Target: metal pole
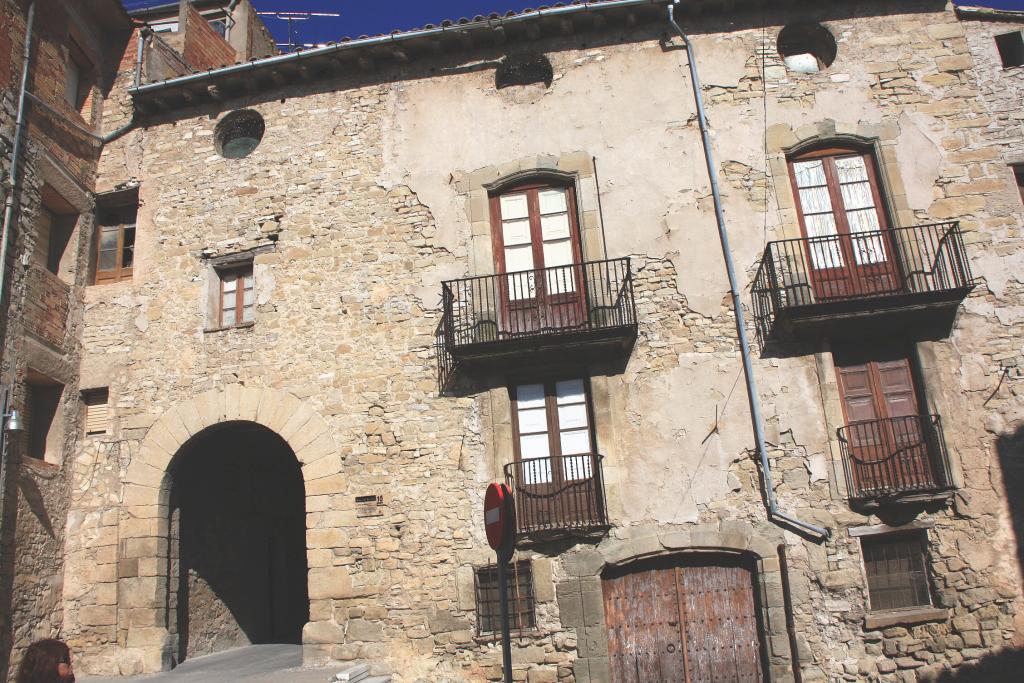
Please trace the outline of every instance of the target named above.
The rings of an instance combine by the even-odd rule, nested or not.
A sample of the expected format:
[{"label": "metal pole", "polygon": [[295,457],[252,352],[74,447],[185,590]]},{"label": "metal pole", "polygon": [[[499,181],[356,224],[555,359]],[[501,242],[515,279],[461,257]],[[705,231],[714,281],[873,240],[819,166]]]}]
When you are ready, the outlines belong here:
[{"label": "metal pole", "polygon": [[507,569],[512,553],[510,548],[502,548],[497,554],[500,609],[502,633],[503,674],[505,683],[512,683],[512,672],[508,592]]}]

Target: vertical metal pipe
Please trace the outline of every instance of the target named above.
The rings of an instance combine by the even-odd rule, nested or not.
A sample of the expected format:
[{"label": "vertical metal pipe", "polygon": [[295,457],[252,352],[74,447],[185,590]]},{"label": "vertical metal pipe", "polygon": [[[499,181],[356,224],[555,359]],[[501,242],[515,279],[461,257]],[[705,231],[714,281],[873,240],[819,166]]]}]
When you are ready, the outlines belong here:
[{"label": "vertical metal pipe", "polygon": [[831,535],[828,529],[800,520],[780,511],[776,503],[765,441],[759,396],[750,356],[750,350],[746,332],[744,315],[726,228],[714,158],[707,126],[695,54],[690,40],[674,18],[675,3],[668,5],[668,19],[682,40],[686,49],[689,68],[696,105],[706,164],[711,186],[720,241],[727,272],[734,311],[753,429],[762,467],[769,517],[778,519],[824,539]]}]

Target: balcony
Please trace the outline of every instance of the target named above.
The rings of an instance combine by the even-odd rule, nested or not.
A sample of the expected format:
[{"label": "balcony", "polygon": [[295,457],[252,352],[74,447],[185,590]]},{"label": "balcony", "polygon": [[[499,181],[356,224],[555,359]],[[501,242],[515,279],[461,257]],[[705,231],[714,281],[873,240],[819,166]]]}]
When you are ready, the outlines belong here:
[{"label": "balcony", "polygon": [[546,360],[565,358],[592,360],[628,356],[637,336],[637,320],[630,261],[624,258],[580,263],[543,269],[491,275],[447,281],[442,284],[443,318],[436,334],[440,382],[443,391],[457,368],[474,369],[492,367],[526,358],[537,359],[539,353]]},{"label": "balcony", "polygon": [[523,542],[538,542],[569,536],[584,536],[608,529],[601,462],[603,456],[587,454],[530,459],[509,464],[504,467],[506,482],[513,492],[516,508],[517,537]]},{"label": "balcony", "polygon": [[852,505],[858,508],[876,508],[883,504],[895,502],[919,502],[947,498],[953,487],[939,415],[914,415],[853,423],[839,429],[838,433],[849,495]]},{"label": "balcony", "polygon": [[887,230],[776,241],[768,243],[753,285],[754,315],[762,348],[770,339],[785,340],[814,338],[825,335],[862,334],[899,327],[934,337],[947,335],[958,307],[974,285],[961,232],[956,221]]},{"label": "balcony", "polygon": [[28,270],[26,279],[25,318],[27,329],[33,334],[58,349],[63,349],[67,327],[71,288],[56,275],[42,267],[35,265]]}]

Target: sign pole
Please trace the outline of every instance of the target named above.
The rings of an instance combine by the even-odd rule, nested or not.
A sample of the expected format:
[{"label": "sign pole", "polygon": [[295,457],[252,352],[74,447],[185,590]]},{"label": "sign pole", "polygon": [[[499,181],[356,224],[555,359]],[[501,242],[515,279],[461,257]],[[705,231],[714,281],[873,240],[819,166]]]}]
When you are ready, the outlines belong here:
[{"label": "sign pole", "polygon": [[512,683],[512,672],[508,588],[508,564],[511,557],[510,549],[502,548],[497,551],[500,610],[501,615],[502,637],[503,670],[505,683]]}]

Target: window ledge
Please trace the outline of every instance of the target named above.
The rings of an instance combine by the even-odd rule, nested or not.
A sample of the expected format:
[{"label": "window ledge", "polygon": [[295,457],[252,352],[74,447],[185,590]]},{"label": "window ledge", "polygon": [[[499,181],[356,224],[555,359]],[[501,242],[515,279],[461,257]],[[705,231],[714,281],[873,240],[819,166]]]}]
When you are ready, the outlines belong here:
[{"label": "window ledge", "polygon": [[948,620],[948,610],[944,608],[924,607],[908,608],[910,609],[869,611],[865,616],[865,629],[874,630],[897,625],[911,625],[934,621]]},{"label": "window ledge", "polygon": [[230,326],[209,328],[204,329],[204,333],[208,334],[228,331],[253,328],[255,325],[255,321],[249,321]]}]

